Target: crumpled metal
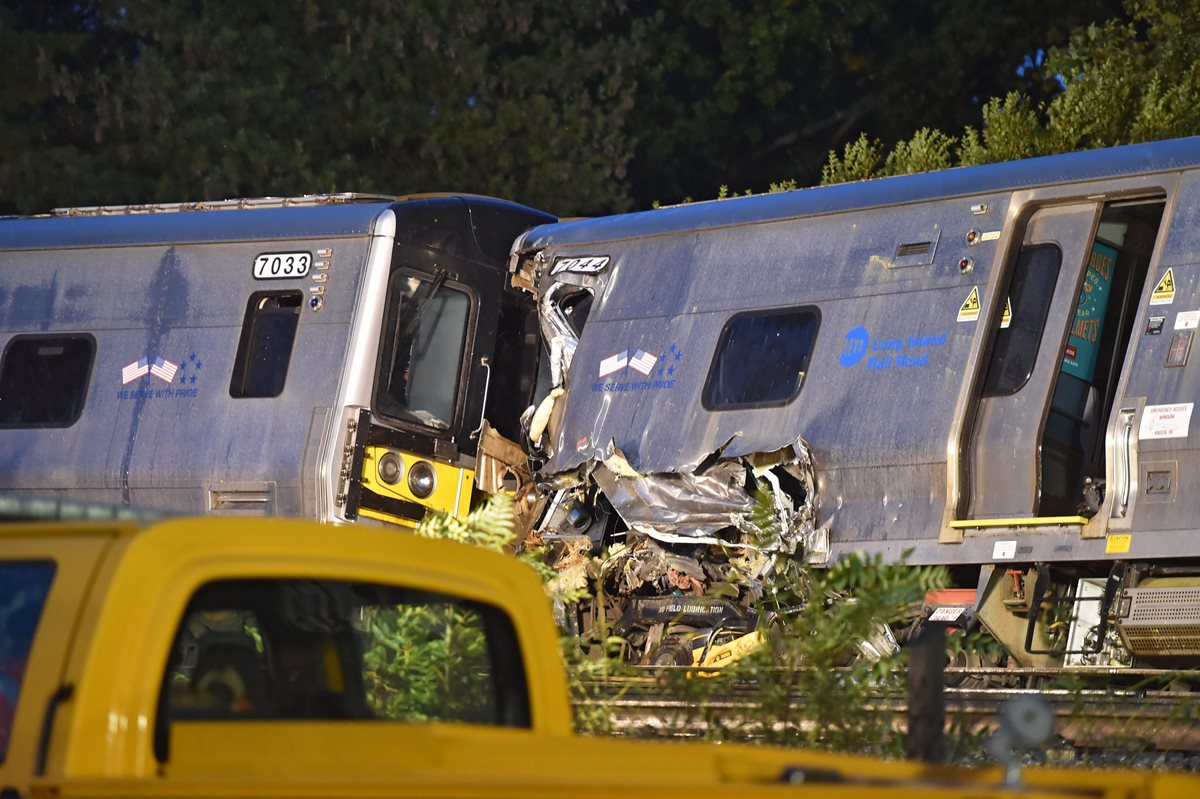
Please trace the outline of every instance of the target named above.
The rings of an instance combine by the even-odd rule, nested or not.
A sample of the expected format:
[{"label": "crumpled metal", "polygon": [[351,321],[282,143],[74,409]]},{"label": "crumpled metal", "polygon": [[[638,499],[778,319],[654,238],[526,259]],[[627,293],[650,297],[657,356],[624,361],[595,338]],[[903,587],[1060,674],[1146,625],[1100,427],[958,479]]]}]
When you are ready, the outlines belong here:
[{"label": "crumpled metal", "polygon": [[598,465],[592,474],[598,486],[629,528],[668,543],[718,543],[716,532],[732,526],[738,526],[739,521],[749,516],[756,503],[745,491],[746,466],[736,462],[719,463],[703,474],[619,475],[603,464]]},{"label": "crumpled metal", "polygon": [[[633,469],[619,449],[610,443],[608,458],[593,467],[592,478],[629,528],[666,544],[714,544],[736,548],[759,548],[792,553],[813,528],[816,519],[812,462],[807,446],[801,440],[781,451],[744,458],[719,459],[720,450],[704,460],[693,473],[642,474]],[[747,543],[718,535],[730,527],[745,533],[763,533],[761,526],[752,520],[759,503],[746,488],[761,480],[770,486],[774,502],[770,542]],[[796,509],[770,470],[782,467],[803,486],[806,493],[804,505]]]}]

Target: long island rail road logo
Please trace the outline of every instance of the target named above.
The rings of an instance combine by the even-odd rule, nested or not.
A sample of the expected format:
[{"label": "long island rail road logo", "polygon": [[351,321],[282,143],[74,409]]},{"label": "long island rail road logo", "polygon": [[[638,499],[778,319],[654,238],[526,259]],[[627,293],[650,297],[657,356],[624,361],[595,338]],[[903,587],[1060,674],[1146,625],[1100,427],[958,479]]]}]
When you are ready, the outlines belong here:
[{"label": "long island rail road logo", "polygon": [[947,330],[930,335],[922,332],[895,336],[873,336],[866,327],[860,326],[846,332],[844,346],[838,360],[841,366],[847,368],[856,366],[865,359],[867,369],[876,370],[926,367],[930,362],[930,353],[944,347],[949,338]]}]

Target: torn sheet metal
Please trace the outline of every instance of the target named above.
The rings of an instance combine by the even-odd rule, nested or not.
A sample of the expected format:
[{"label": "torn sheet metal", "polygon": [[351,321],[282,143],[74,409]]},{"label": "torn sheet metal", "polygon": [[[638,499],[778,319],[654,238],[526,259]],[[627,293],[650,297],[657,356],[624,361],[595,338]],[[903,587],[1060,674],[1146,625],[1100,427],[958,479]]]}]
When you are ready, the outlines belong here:
[{"label": "torn sheet metal", "polygon": [[615,474],[602,464],[592,472],[597,485],[630,528],[667,543],[699,543],[716,544],[722,541],[715,533],[726,528],[739,527],[752,512],[756,504],[745,490],[746,467],[737,462],[726,462],[716,466],[703,475],[685,474],[645,475],[631,476]]},{"label": "torn sheet metal", "polygon": [[[703,544],[794,553],[815,526],[812,461],[806,446],[800,440],[785,451],[745,458],[707,460],[692,473],[642,474],[633,469],[618,448],[610,444],[608,457],[591,472],[597,486],[631,531],[637,531],[665,544]],[[750,493],[761,483],[770,489],[772,517],[764,520],[759,501]],[[790,483],[785,488],[777,471]]]},{"label": "torn sheet metal", "polygon": [[527,453],[521,446],[501,435],[484,419],[480,431],[475,478],[479,490],[489,494],[505,491],[514,496],[515,528],[520,531],[529,530],[540,516],[546,501],[537,491]]}]

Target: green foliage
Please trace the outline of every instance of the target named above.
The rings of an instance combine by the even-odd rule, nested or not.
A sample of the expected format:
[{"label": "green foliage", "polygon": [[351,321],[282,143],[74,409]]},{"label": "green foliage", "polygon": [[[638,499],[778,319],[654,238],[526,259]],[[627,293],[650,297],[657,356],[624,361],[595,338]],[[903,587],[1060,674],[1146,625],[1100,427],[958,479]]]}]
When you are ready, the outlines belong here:
[{"label": "green foliage", "polygon": [[479,546],[496,551],[505,551],[515,539],[514,526],[515,514],[512,496],[501,492],[489,496],[485,501],[474,508],[465,519],[460,520],[441,510],[428,512],[416,527],[415,533],[423,537],[450,540]]},{"label": "green foliage", "polygon": [[[0,201],[29,212],[56,205],[214,199],[351,190],[392,194],[452,190],[492,194],[548,208],[579,212],[616,211],[629,206],[626,172],[633,145],[628,127],[637,73],[651,52],[642,45],[645,25],[614,2],[560,5],[552,14],[530,0],[451,4],[422,0],[399,4],[377,0],[305,0],[292,6],[261,0],[218,0],[197,4],[160,3],[153,0],[91,0],[77,5],[88,10],[88,22],[69,34],[83,43],[43,50],[16,74],[32,72],[36,95],[15,97],[0,112],[0,137],[21,136],[27,147],[6,152],[0,168]],[[35,17],[14,21],[30,34],[48,23]],[[49,31],[27,43],[25,50],[54,43]],[[35,140],[27,129],[30,116],[45,117]],[[122,46],[84,48],[95,40]]]},{"label": "green foliage", "polygon": [[884,174],[895,175],[944,169],[952,165],[955,139],[939,131],[923,127],[909,140],[901,142],[887,155],[883,169]]},{"label": "green foliage", "polygon": [[825,185],[863,180],[877,176],[883,160],[882,142],[877,139],[869,139],[864,132],[854,141],[847,144],[840,159],[831,151],[822,170],[821,182]]},{"label": "green foliage", "polygon": [[494,718],[493,691],[488,647],[482,621],[476,612],[453,605],[432,603],[372,609],[365,620],[370,646],[364,655],[365,672],[364,687],[369,707],[380,718],[409,721],[444,719],[490,724]]},{"label": "green foliage", "polygon": [[[946,570],[885,563],[878,557],[850,556],[828,569],[789,568],[776,570],[777,581],[768,587],[768,594],[806,600],[779,616],[769,631],[771,645],[708,680],[682,674],[670,674],[668,685],[705,719],[708,737],[719,740],[751,738],[773,744],[883,755],[902,755],[903,739],[896,731],[897,720],[890,711],[874,706],[880,693],[904,691],[904,652],[893,650],[886,624],[907,621],[918,607],[926,591],[947,584]],[[753,685],[756,705],[735,720],[722,716],[712,699],[730,694],[747,681]]]},{"label": "green foliage", "polygon": [[[492,709],[490,658],[482,619],[475,610],[452,604],[432,602],[372,609],[364,620],[370,644],[364,656],[366,667],[365,690],[371,710],[381,717],[400,720],[453,719],[461,721],[491,722]],[[461,521],[444,512],[428,513],[416,528],[416,535],[452,540],[502,552],[512,542],[514,518],[512,498],[502,492],[488,498]]]},{"label": "green foliage", "polygon": [[780,174],[796,176],[805,186],[817,181],[824,154],[865,130],[892,142],[923,126],[955,131],[974,118],[982,101],[1017,89],[1039,99],[1053,79],[1036,70],[1014,71],[1028,53],[1065,42],[1072,27],[1119,13],[1119,0],[1012,0],[1001,4],[964,0],[863,0],[853,3],[824,0],[670,0],[657,4],[648,41],[655,47],[654,56],[639,73],[631,128],[636,148],[630,170],[639,183],[633,189],[635,202],[644,205],[653,197],[671,205],[686,196],[706,197],[720,180],[761,191]]},{"label": "green foliage", "polygon": [[[999,6],[972,0],[861,0],[684,0],[547,4],[521,0],[447,4],[426,0],[398,4],[381,0],[215,0],[186,4],[133,0],[45,0],[0,8],[0,54],[8,79],[0,90],[0,210],[39,211],[55,206],[155,202],[356,190],[389,194],[454,190],[498,195],[568,215],[614,212],[706,194],[721,179],[761,192],[780,173],[813,183],[825,152],[864,128],[891,142],[922,126],[953,131],[975,117],[976,100],[1021,89],[1039,103],[1053,79],[1038,69],[1019,76],[1009,66],[1047,44],[1065,44],[1070,27],[1114,15],[1118,0],[1012,0]],[[1188,17],[1178,11],[1163,14],[1160,27]],[[1160,102],[1173,105],[1184,97],[1165,92]]]},{"label": "green foliage", "polygon": [[969,126],[957,137],[927,127],[897,144],[883,158],[881,146],[863,136],[844,147],[841,155],[830,151],[821,181],[828,184],[888,175],[1026,158],[1040,155],[1200,134],[1200,0],[1125,0],[1125,16],[1077,28],[1063,46],[1051,49],[1039,71],[1061,83],[1060,88],[1040,100],[1017,90],[990,99],[982,106],[980,128]]}]

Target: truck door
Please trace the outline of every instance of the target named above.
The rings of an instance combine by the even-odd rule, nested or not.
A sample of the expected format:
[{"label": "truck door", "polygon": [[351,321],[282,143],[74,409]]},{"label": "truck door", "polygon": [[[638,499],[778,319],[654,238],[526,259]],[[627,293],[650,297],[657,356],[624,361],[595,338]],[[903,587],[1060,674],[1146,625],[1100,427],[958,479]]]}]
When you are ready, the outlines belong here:
[{"label": "truck door", "polygon": [[974,422],[963,462],[968,474],[960,502],[959,519],[1046,522],[1049,518],[1081,524],[1097,512],[1104,496],[1106,475],[1105,434],[1162,214],[1163,199],[1157,197],[1106,203],[1084,203],[1037,210],[1029,220],[1009,275],[1005,310],[1001,319],[994,319],[990,355],[984,364]]},{"label": "truck door", "polygon": [[6,796],[28,796],[29,778],[44,772],[48,756],[54,752],[64,726],[57,716],[60,706],[69,696],[64,685],[64,667],[76,635],[80,634],[79,617],[99,567],[117,537],[117,531],[84,533],[67,529],[12,528],[0,537],[0,793]]}]

